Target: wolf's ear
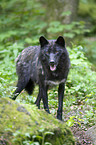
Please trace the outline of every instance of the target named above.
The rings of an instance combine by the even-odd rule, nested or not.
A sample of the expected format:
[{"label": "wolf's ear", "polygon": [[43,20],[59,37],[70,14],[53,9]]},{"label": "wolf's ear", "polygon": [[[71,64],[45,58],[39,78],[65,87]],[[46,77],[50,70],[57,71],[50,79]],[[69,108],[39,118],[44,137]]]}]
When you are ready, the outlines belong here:
[{"label": "wolf's ear", "polygon": [[43,46],[48,44],[49,43],[46,39],[45,37],[41,36],[39,39],[39,41],[42,48]]},{"label": "wolf's ear", "polygon": [[59,36],[56,41],[55,43],[61,46],[65,47],[65,41],[63,37],[61,36]]}]

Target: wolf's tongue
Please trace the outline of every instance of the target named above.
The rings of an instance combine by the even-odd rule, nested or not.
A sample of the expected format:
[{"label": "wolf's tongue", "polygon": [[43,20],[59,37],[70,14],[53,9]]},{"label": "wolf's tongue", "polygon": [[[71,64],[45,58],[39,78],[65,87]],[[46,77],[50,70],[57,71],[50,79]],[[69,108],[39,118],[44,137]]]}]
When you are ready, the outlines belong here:
[{"label": "wolf's tongue", "polygon": [[56,66],[54,65],[55,66],[50,66],[50,70],[53,71],[57,70],[56,69]]}]

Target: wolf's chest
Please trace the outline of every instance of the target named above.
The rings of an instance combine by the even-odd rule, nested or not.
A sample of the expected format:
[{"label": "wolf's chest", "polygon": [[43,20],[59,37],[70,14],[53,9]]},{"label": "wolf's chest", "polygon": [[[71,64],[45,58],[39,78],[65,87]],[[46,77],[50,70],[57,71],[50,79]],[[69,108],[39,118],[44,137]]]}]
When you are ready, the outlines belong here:
[{"label": "wolf's chest", "polygon": [[57,81],[57,80],[52,81],[54,80],[45,80],[45,83],[48,85],[53,85],[51,86],[55,85],[58,85],[62,83],[65,83],[66,79],[61,79],[63,80],[58,81],[60,80]]}]

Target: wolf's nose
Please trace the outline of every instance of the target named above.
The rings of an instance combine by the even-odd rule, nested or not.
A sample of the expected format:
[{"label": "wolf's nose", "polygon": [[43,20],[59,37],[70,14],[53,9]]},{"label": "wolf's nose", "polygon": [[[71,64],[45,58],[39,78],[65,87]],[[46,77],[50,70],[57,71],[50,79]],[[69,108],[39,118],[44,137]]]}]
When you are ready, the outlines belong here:
[{"label": "wolf's nose", "polygon": [[54,60],[51,60],[50,63],[50,65],[54,65]]}]

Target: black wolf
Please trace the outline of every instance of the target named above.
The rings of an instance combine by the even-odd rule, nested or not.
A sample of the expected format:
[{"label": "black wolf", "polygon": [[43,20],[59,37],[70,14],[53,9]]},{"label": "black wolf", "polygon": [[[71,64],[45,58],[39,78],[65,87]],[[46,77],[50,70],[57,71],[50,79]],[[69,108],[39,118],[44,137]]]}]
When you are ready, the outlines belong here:
[{"label": "black wolf", "polygon": [[31,46],[27,48],[24,49],[18,57],[16,61],[16,67],[18,78],[17,88],[15,92],[14,93],[14,97],[11,99],[15,100],[16,98],[23,89],[25,88],[26,91],[31,95],[33,91],[35,84],[38,84],[39,86],[39,94],[38,94],[36,102],[35,102],[38,107],[39,109],[40,107],[40,103],[41,99],[43,100],[44,108],[48,113],[50,113],[48,105],[48,100],[47,91],[50,85],[59,85],[58,92],[58,104],[57,119],[62,120],[63,99],[64,96],[65,84],[68,74],[70,65],[70,61],[69,56],[67,50],[65,46],[65,41],[63,37],[61,36],[59,36],[57,40],[46,40],[42,35],[39,40],[40,42],[40,46]]}]

